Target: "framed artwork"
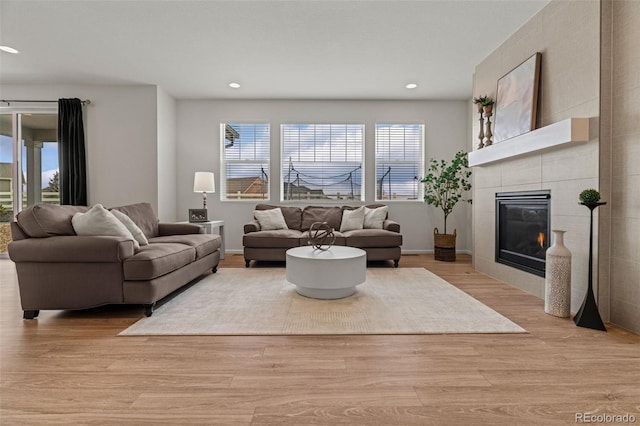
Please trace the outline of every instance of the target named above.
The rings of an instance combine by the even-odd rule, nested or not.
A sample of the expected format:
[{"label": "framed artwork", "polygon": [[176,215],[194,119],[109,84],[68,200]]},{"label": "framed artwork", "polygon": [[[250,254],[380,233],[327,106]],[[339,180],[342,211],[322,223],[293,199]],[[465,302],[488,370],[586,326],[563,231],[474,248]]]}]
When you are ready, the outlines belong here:
[{"label": "framed artwork", "polygon": [[207,214],[208,216],[207,209],[189,209],[189,222],[194,223],[202,222],[206,222],[208,221]]},{"label": "framed artwork", "polygon": [[536,53],[498,80],[495,110],[494,127],[494,142],[497,143],[528,132],[535,129],[536,123],[536,114],[540,73],[541,53]]}]

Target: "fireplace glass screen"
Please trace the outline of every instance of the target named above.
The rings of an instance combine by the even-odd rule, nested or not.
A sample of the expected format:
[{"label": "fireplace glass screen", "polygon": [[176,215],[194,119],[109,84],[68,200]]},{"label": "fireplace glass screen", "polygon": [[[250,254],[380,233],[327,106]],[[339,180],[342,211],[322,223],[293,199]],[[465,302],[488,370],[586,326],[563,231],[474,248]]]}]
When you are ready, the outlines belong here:
[{"label": "fireplace glass screen", "polygon": [[544,277],[545,271],[545,259],[546,251],[549,246],[550,228],[550,191],[527,191],[520,192],[496,193],[496,262],[505,264]]}]

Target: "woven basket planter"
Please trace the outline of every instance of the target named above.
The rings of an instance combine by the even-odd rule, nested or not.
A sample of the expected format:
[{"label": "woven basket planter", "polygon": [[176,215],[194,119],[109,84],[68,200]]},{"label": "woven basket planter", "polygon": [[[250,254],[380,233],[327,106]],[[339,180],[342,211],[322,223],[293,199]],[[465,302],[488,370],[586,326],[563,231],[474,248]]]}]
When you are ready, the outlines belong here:
[{"label": "woven basket planter", "polygon": [[437,228],[434,228],[434,256],[435,260],[446,261],[452,262],[456,260],[456,254],[455,250],[456,244],[456,238],[457,234],[455,229],[453,234],[440,234]]}]

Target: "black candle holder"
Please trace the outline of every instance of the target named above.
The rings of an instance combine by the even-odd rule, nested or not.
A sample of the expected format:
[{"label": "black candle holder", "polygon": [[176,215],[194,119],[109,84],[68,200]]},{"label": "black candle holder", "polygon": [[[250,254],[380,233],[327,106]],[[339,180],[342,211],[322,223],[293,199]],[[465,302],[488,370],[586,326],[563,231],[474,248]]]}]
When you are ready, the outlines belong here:
[{"label": "black candle holder", "polygon": [[592,266],[593,260],[593,211],[598,207],[606,204],[606,202],[586,203],[579,203],[590,209],[590,231],[588,273],[588,286],[584,301],[578,312],[574,317],[574,321],[577,326],[599,330],[603,331],[607,331],[600,316],[593,292],[593,270]]}]

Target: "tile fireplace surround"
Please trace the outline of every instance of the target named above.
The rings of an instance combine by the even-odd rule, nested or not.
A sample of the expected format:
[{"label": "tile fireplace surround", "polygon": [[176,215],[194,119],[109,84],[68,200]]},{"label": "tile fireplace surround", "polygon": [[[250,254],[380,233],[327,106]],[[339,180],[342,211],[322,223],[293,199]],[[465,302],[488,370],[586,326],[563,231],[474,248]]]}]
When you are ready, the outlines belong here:
[{"label": "tile fireplace surround", "polygon": [[[640,232],[640,207],[634,189],[640,187],[640,121],[640,82],[637,71],[640,54],[640,2],[601,0],[588,2],[552,0],[476,66],[473,79],[473,96],[495,96],[497,80],[535,52],[543,53],[536,124],[540,128],[574,117],[590,117],[589,142],[569,143],[548,151],[534,152],[473,168],[473,256],[476,269],[537,295],[542,295],[544,284],[542,279],[495,264],[493,257],[493,200],[496,192],[549,189],[552,194],[551,228],[567,230],[565,243],[572,252],[572,312],[576,311],[586,291],[587,281],[589,210],[576,202],[579,191],[588,188],[597,188],[607,203],[594,213],[595,287],[599,310],[603,319],[640,334],[640,240],[634,237]],[[469,147],[478,145],[479,119],[469,102],[471,133]]]},{"label": "tile fireplace surround", "polygon": [[547,190],[551,192],[550,229],[566,229],[565,242],[574,255],[572,266],[572,308],[574,312],[578,309],[586,291],[588,263],[588,233],[589,221],[588,210],[578,204],[577,196],[581,190],[590,187],[598,188],[598,139],[589,139],[589,126],[596,126],[597,120],[586,118],[569,118],[526,134],[471,153],[469,159],[473,169],[474,182],[473,195],[473,224],[474,228],[473,261],[476,269],[540,297],[544,297],[544,278],[497,262],[495,258],[496,205],[495,201],[496,193]]}]

